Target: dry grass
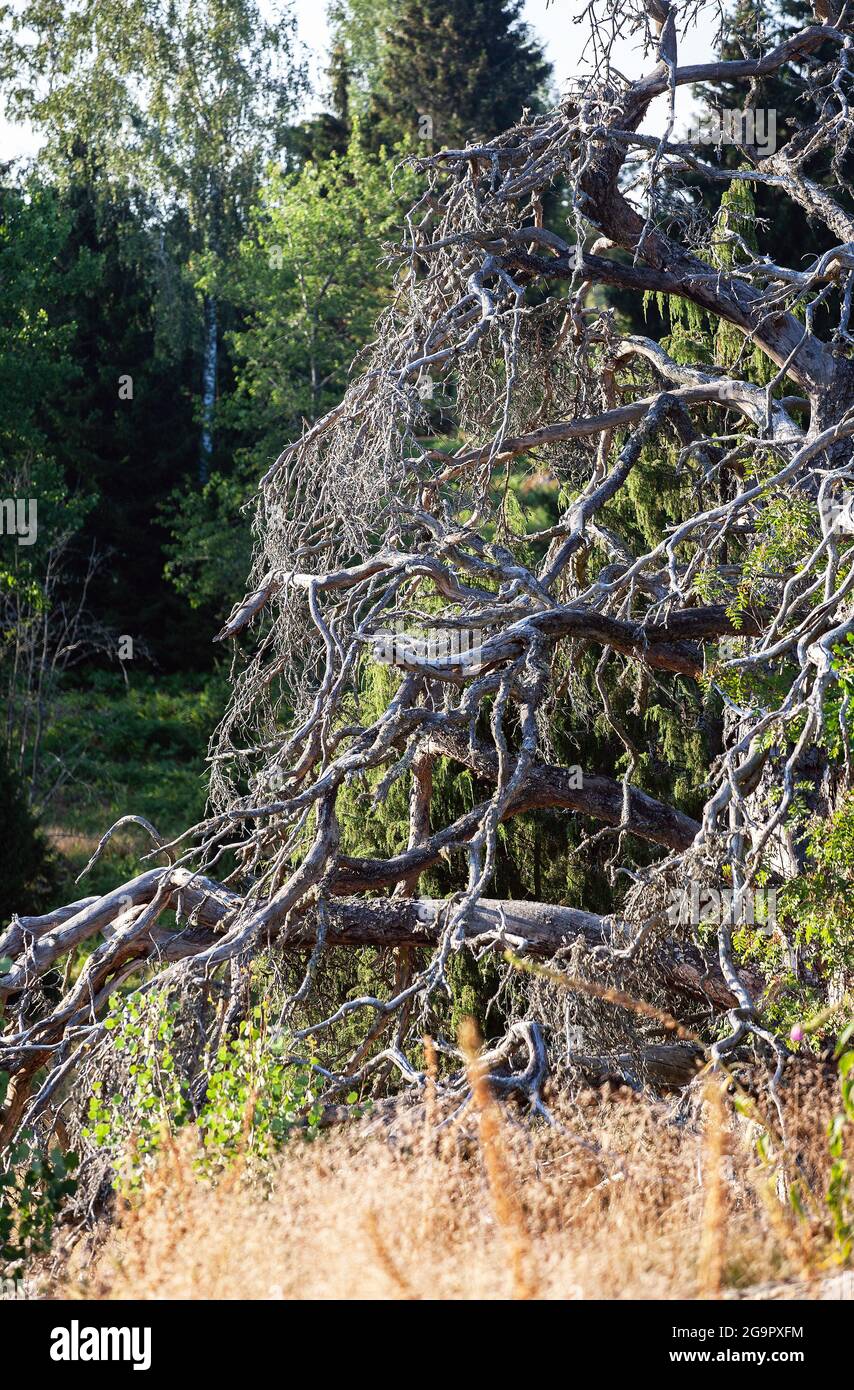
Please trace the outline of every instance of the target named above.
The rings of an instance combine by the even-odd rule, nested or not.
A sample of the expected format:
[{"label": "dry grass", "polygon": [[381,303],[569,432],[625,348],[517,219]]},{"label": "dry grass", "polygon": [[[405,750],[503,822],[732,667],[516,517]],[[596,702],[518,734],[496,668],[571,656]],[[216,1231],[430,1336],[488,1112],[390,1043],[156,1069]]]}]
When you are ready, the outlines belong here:
[{"label": "dry grass", "polygon": [[[91,1260],[78,1249],[56,1293],[84,1298],[409,1299],[527,1298],[594,1299],[742,1296],[773,1286],[781,1297],[820,1296],[830,1269],[826,1230],[818,1219],[803,1227],[780,1196],[754,1153],[751,1128],[709,1084],[697,1117],[681,1125],[669,1122],[663,1108],[627,1093],[591,1092],[561,1111],[556,1128],[532,1127],[496,1104],[473,1070],[474,1101],[457,1121],[437,1130],[434,1112],[413,1112],[391,1130],[375,1121],[288,1146],[265,1193],[239,1172],[214,1189],[193,1176],[191,1133],[165,1155],[140,1201],[129,1207]],[[805,1172],[822,1163],[825,1118],[813,1094],[810,1120],[796,1116],[799,1164]]]},{"label": "dry grass", "polygon": [[710,1075],[705,1083],[706,1121],[705,1128],[703,1174],[704,1201],[698,1271],[699,1290],[701,1297],[709,1299],[721,1297],[726,1247],[727,1198],[724,1165],[727,1149],[725,1095],[721,1080]]}]

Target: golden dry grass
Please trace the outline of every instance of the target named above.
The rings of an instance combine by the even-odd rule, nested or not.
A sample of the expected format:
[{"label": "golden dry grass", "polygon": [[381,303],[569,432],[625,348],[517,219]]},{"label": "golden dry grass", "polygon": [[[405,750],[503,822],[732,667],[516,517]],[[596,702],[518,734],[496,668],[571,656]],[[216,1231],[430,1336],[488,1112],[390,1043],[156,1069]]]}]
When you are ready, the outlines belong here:
[{"label": "golden dry grass", "polygon": [[[833,1265],[819,1203],[813,1221],[799,1222],[755,1154],[752,1128],[708,1084],[701,1114],[685,1125],[672,1124],[662,1107],[626,1093],[591,1092],[561,1110],[556,1127],[532,1126],[496,1103],[474,1074],[474,1100],[460,1119],[436,1132],[435,1113],[413,1112],[391,1130],[375,1121],[288,1145],[265,1192],[238,1172],[215,1188],[196,1179],[192,1166],[192,1132],[167,1151],[140,1200],[126,1209],[93,1258],[78,1249],[55,1293],[86,1298],[312,1299],[649,1298],[768,1295],[769,1286],[782,1297],[823,1296]],[[799,1111],[794,1128],[801,1169],[819,1171],[824,1153],[824,1116],[813,1096],[809,1120]]]}]

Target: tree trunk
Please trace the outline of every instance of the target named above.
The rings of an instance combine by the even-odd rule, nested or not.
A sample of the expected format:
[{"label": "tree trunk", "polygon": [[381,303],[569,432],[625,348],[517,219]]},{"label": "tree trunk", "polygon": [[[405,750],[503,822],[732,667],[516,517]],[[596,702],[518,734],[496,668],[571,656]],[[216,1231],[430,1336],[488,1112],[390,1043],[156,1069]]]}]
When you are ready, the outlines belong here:
[{"label": "tree trunk", "polygon": [[216,299],[210,295],[205,295],[204,302],[203,402],[202,425],[199,460],[199,484],[204,485],[208,480],[213,450],[213,434],[217,368],[218,344],[218,317]]}]

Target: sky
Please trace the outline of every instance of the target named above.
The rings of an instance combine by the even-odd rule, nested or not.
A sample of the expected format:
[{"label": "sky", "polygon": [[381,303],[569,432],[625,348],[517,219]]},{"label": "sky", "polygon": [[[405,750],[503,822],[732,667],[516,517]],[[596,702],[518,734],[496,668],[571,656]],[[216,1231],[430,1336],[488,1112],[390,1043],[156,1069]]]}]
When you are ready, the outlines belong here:
[{"label": "sky", "polygon": [[[526,0],[523,17],[543,44],[553,66],[556,85],[560,90],[567,80],[581,70],[581,52],[587,32],[586,23],[574,24],[572,18],[583,10],[586,0]],[[327,49],[328,34],[325,0],[295,0],[300,38],[312,54],[313,75],[316,82],[321,78]],[[679,63],[708,61],[714,57],[714,19],[718,4],[709,2],[702,10],[698,22],[690,36],[680,44]],[[0,160],[33,154],[39,145],[33,131],[26,127],[11,125],[0,115]],[[615,51],[613,60],[626,77],[637,77],[652,65],[651,57],[644,60],[638,45],[626,40]],[[663,131],[666,120],[666,98],[659,98],[644,123],[643,130],[657,134]],[[691,97],[684,87],[677,95],[677,117],[683,124],[691,108]]]}]

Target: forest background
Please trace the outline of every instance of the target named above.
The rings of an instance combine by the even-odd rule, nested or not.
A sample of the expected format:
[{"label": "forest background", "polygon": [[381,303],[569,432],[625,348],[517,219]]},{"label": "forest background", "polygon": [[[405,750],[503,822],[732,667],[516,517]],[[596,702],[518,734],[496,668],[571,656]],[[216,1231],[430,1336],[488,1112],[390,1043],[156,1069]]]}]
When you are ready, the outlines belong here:
[{"label": "forest background", "polygon": [[[523,5],[513,0],[337,0],[327,8],[324,51],[309,51],[299,37],[300,6],[251,0],[99,0],[99,4],[19,0],[0,7],[0,91],[10,157],[0,161],[0,498],[37,502],[38,542],[28,546],[6,528],[0,538],[0,686],[4,708],[0,758],[0,921],[62,902],[104,830],[129,809],[152,819],[168,838],[204,813],[207,741],[225,705],[229,656],[211,641],[243,589],[251,554],[251,499],[257,482],[284,445],[338,401],[394,285],[387,261],[418,183],[407,157],[494,134],[558,99],[560,81],[584,63],[581,7],[571,4]],[[545,863],[561,898],[571,887],[591,910],[606,906],[595,866],[573,883],[573,825],[546,813],[515,836],[499,876],[516,896],[540,895]],[[650,790],[665,779],[674,791],[707,755],[694,730],[666,726],[641,759]],[[520,528],[547,526],[558,512],[559,493],[524,465],[511,482]],[[140,845],[132,833],[115,837],[86,882],[89,893],[134,872]],[[798,28],[808,11],[798,0],[778,8],[739,4],[739,23],[781,36]],[[616,769],[624,749],[592,724],[573,762]],[[603,289],[628,331],[667,332],[653,303],[643,319],[627,297]],[[815,241],[799,212],[787,230],[794,260]],[[691,41],[700,47],[714,33],[718,7],[710,4]],[[656,487],[631,504],[653,525]],[[551,34],[548,51],[525,22],[530,10]],[[772,95],[785,121],[788,94],[781,80]],[[643,67],[639,40],[620,56]],[[435,403],[435,431],[443,437],[442,402]],[[370,828],[393,840],[397,824]],[[393,803],[377,815],[400,819]]]}]

